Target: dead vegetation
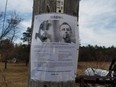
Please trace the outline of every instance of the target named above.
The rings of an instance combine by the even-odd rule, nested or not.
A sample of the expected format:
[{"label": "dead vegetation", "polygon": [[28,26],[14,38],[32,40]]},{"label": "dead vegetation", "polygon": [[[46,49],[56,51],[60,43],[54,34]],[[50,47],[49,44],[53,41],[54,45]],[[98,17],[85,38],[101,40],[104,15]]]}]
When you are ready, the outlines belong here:
[{"label": "dead vegetation", "polygon": [[[24,65],[26,64],[20,63],[18,64],[8,63],[8,65],[7,69],[4,69],[4,63],[0,63],[0,87],[27,87],[28,81],[28,67]],[[108,70],[110,63],[108,62],[79,62],[78,65],[78,69],[77,71],[78,75],[82,75],[84,74],[84,70],[89,67],[95,68],[99,68]]]},{"label": "dead vegetation", "polygon": [[27,74],[28,70],[26,69],[29,68],[24,65],[26,64],[13,64],[9,63],[8,66],[8,68],[6,69],[4,69],[4,64],[2,63],[0,63],[0,70],[1,68],[0,73],[0,87],[26,87],[27,85],[27,79],[28,75]]}]

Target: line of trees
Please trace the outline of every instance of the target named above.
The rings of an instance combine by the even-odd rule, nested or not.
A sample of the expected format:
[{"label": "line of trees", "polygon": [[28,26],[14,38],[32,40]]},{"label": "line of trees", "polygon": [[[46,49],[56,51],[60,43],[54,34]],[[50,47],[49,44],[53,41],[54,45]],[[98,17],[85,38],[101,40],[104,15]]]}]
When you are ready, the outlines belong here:
[{"label": "line of trees", "polygon": [[[5,24],[6,25],[2,26],[4,21],[3,16],[4,13],[1,12],[0,15],[0,57],[1,61],[5,61],[11,58],[16,58],[20,61],[26,61],[28,64],[30,52],[30,48],[31,38],[32,30],[29,26],[27,29],[23,34],[23,37],[20,39],[24,42],[27,42],[27,44],[14,44],[14,40],[16,39],[18,34],[17,33],[19,28],[18,27],[18,26],[22,20],[23,19],[19,17],[16,12],[12,12],[12,14],[10,14],[10,16],[6,19]],[[87,45],[89,46],[80,46],[79,53],[79,61],[110,61],[114,58],[116,58],[116,47],[113,46],[111,47],[106,48],[105,46],[99,46],[95,45],[97,46]]]},{"label": "line of trees", "polygon": [[29,59],[29,46],[26,44],[16,44],[12,43],[9,39],[4,39],[6,40],[2,40],[2,45],[3,43],[2,48],[1,50],[0,48],[1,57],[2,55],[1,61],[4,62],[9,61],[7,60],[12,60],[14,58],[18,59],[17,60],[17,62],[26,62],[27,59]]},{"label": "line of trees", "polygon": [[79,52],[79,61],[110,61],[115,58],[116,58],[116,47],[112,46],[107,48],[104,46],[99,46],[95,45],[97,46],[87,45],[89,46],[81,46]]},{"label": "line of trees", "polygon": [[[95,45],[97,46],[87,45],[89,46],[80,46],[79,51],[79,61],[110,61],[114,58],[116,58],[116,52],[115,54],[116,50],[116,47],[112,46],[107,48],[104,46],[99,46]],[[30,53],[29,54],[30,50],[30,46],[31,38],[32,30],[29,26],[26,31],[23,33],[23,37],[20,39],[23,40],[25,42],[27,42],[27,44],[15,44],[15,45],[8,39],[3,40],[3,41],[1,42],[5,44],[1,47],[4,49],[9,49],[7,50],[9,54],[8,55],[9,57],[7,58],[11,58],[15,57],[19,59],[20,60],[28,62],[29,61],[29,57]],[[2,52],[7,53],[3,51],[5,50],[2,50]]]}]

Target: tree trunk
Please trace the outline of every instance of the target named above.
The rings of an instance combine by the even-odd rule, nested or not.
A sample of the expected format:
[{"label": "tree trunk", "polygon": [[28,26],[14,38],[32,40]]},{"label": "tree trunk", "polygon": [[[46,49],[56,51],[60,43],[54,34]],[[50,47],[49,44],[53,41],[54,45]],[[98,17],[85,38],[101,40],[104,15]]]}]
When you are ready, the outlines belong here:
[{"label": "tree trunk", "polygon": [[[56,1],[58,0],[34,0],[33,5],[33,11],[32,24],[32,28],[33,30],[34,16],[36,15],[44,13],[49,13],[54,12],[55,14],[56,10]],[[75,82],[69,82],[71,81],[67,82],[54,82],[56,83],[50,82],[46,82],[36,81],[32,81],[30,78],[30,74],[29,76],[29,80],[28,87],[76,87]],[[70,15],[77,16],[78,19],[78,16],[79,12],[78,14],[79,8],[79,1],[81,0],[64,0],[64,12],[63,13]]]}]

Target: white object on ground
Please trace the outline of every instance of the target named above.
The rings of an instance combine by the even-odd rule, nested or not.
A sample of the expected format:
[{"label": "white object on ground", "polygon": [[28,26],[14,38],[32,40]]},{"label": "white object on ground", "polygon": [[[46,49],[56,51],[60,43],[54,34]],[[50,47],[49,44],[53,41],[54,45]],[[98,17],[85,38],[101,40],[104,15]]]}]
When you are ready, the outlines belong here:
[{"label": "white object on ground", "polygon": [[101,69],[89,68],[87,68],[84,73],[86,74],[84,75],[91,76],[96,76],[94,75],[99,76],[108,76],[106,75],[110,72],[109,71]]}]

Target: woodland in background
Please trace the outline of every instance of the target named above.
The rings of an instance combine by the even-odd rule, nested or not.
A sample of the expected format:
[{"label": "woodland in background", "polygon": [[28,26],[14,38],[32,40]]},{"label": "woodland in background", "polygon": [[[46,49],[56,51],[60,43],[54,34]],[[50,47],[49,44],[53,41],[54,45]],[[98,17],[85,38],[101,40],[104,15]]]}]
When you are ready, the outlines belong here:
[{"label": "woodland in background", "polygon": [[97,46],[87,45],[89,46],[81,46],[79,50],[79,61],[110,61],[115,58],[116,58],[116,47],[112,46],[107,48],[104,46],[99,46],[95,45]]},{"label": "woodland in background", "polygon": [[[22,19],[19,15],[18,16],[16,12],[10,12],[13,14],[9,14],[9,15],[6,20],[5,22],[4,18],[3,14],[5,14],[1,12],[0,15],[0,61],[3,61],[4,62],[13,58],[16,58],[17,60],[17,62],[26,62],[26,64],[29,60],[30,53],[30,49],[31,37],[32,30],[29,26],[27,29],[23,34],[23,37],[20,39],[24,42],[26,42],[26,44],[16,44],[15,45],[14,40],[17,39],[19,30],[20,30],[22,29],[18,28],[19,25],[22,20]],[[79,61],[110,61],[114,58],[116,58],[116,47],[112,46],[107,48],[104,46],[99,46],[95,45],[97,46],[87,45],[89,46],[80,46],[79,51]]]},{"label": "woodland in background", "polygon": [[[80,46],[79,51],[79,61],[110,61],[114,58],[116,58],[116,47],[112,46],[113,47],[109,47],[107,48],[103,46],[104,47],[99,46],[95,45],[97,46],[87,45],[89,46]],[[18,61],[20,62],[20,61],[24,62],[29,60],[30,50],[30,45],[26,44],[14,44],[12,43],[7,39],[3,41],[4,45],[3,45],[1,50],[0,48],[0,51],[2,58],[1,60],[3,61],[7,58],[8,59],[17,58]]]},{"label": "woodland in background", "polygon": [[17,62],[24,62],[28,61],[29,57],[29,54],[30,46],[26,44],[15,44],[11,42],[9,41],[11,40],[6,39],[2,41],[2,45],[3,44],[0,50],[0,54],[1,52],[0,57],[0,61],[5,62],[6,60],[9,61],[13,59],[14,58],[16,58]]}]

